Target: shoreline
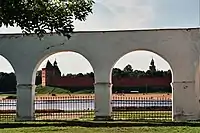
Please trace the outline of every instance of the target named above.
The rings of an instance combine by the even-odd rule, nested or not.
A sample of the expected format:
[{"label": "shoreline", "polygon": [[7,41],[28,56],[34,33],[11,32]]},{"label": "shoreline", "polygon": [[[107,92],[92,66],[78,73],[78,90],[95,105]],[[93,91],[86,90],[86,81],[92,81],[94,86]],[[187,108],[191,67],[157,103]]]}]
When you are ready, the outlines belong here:
[{"label": "shoreline", "polygon": [[[112,100],[171,100],[172,98],[172,94],[170,93],[142,93],[128,94],[124,94],[118,93],[120,94],[112,94]],[[55,94],[53,97],[52,94],[40,94],[35,96],[35,100],[84,100],[82,99],[89,100],[93,100],[95,98],[94,95],[95,94]],[[0,100],[13,100],[11,99],[7,99],[5,98],[10,96],[0,96]]]},{"label": "shoreline", "polygon": [[[141,93],[143,94],[112,94],[112,100],[171,100],[172,96],[172,94],[161,93],[159,94],[153,93],[149,94],[145,94]],[[54,96],[46,94],[47,95],[38,95],[36,96],[36,100],[73,100],[86,99],[91,100],[95,98],[94,95],[95,94],[57,94]]]}]

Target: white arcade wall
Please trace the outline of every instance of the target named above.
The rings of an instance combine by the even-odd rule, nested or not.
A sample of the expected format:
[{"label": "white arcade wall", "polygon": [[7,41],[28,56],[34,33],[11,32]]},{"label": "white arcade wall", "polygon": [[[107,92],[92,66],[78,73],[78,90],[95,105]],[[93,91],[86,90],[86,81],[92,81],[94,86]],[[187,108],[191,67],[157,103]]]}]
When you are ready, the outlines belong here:
[{"label": "white arcade wall", "polygon": [[173,120],[178,120],[182,121],[189,120],[196,120],[200,119],[200,94],[199,77],[200,71],[199,67],[200,55],[200,28],[192,28],[188,29],[164,29],[142,30],[112,31],[98,31],[92,32],[88,31],[82,32],[75,32],[70,40],[68,40],[62,36],[46,34],[43,40],[39,40],[36,35],[26,36],[24,37],[20,34],[0,34],[0,54],[8,60],[12,65],[16,73],[18,85],[17,88],[17,96],[18,100],[17,105],[17,120],[34,120],[34,103],[33,105],[35,89],[34,82],[37,69],[43,60],[47,57],[55,53],[63,51],[71,51],[76,52],[84,56],[89,61],[93,68],[95,75],[95,119],[109,119],[112,111],[111,104],[111,90],[112,86],[111,73],[113,67],[120,57],[130,52],[137,50],[144,50],[153,52],[159,55],[169,63],[173,72]]}]

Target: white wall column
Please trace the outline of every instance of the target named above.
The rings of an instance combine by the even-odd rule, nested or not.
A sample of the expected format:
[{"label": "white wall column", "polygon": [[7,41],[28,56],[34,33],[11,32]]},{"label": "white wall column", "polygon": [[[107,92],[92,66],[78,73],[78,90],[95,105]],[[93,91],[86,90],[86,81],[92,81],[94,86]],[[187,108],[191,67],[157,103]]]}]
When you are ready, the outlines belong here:
[{"label": "white wall column", "polygon": [[27,84],[21,84],[17,85],[17,100],[16,121],[27,121],[34,120],[34,114],[35,108],[34,104],[35,96],[35,85]]},{"label": "white wall column", "polygon": [[200,118],[200,112],[199,101],[197,96],[195,92],[195,82],[193,81],[177,81],[173,83],[173,118],[174,121],[180,121],[195,120],[199,120]]},{"label": "white wall column", "polygon": [[112,100],[112,84],[110,83],[96,83],[94,84],[95,90],[95,120],[111,120],[112,106],[111,104]]}]

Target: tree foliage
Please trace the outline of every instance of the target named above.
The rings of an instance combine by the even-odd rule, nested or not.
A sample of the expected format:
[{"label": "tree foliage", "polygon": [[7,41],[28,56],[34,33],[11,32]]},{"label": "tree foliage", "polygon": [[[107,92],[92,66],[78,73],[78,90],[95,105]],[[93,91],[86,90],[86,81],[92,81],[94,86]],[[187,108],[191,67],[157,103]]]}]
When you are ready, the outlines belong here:
[{"label": "tree foliage", "polygon": [[[145,72],[146,71],[137,70],[133,70],[131,65],[128,65],[122,70],[118,68],[113,68],[112,75],[114,77],[120,78],[127,77],[138,77],[136,78],[145,77],[163,77],[167,76],[172,77],[171,72],[170,70],[166,71],[154,71],[148,70]],[[8,73],[0,72],[0,92],[9,92],[16,91],[16,87],[17,83],[15,74],[13,73]],[[86,77],[84,78],[90,77],[88,78],[94,77],[94,73],[92,72],[88,73],[84,73],[72,74],[68,74],[64,77],[69,77],[73,78],[80,77]],[[38,71],[36,75],[36,79],[35,84],[38,85],[42,83],[42,78],[41,71],[42,70]]]},{"label": "tree foliage", "polygon": [[47,32],[53,33],[54,32],[68,37],[69,38],[74,29],[74,25],[73,24],[74,20],[76,20],[85,21],[87,16],[91,13],[92,13],[92,8],[94,1],[92,0],[0,0],[0,26],[1,28],[4,24],[6,27],[10,26],[14,27],[15,25],[20,27],[25,35],[29,35],[30,33],[34,33],[41,37]]},{"label": "tree foliage", "polygon": [[0,92],[15,92],[16,91],[16,87],[17,83],[15,74],[13,73],[8,73],[0,72]]},{"label": "tree foliage", "polygon": [[[118,68],[113,68],[112,72],[112,76],[115,77],[138,77],[136,78],[145,77],[163,77],[167,76],[171,77],[172,76],[171,74],[171,70],[166,71],[160,70],[153,71],[151,70],[144,71],[138,70],[133,70],[132,66],[130,65],[126,65],[128,66],[125,66],[123,70],[122,70]],[[72,78],[81,77],[94,77],[94,73],[92,71],[91,73],[87,73],[83,74],[82,73],[74,74],[70,74],[70,73],[65,75],[65,77],[74,77]]]},{"label": "tree foliage", "polygon": [[133,72],[133,69],[131,65],[129,64],[126,66],[125,67],[123,71],[126,73],[130,73]]},{"label": "tree foliage", "polygon": [[154,71],[150,70],[145,71],[137,70],[133,70],[131,65],[126,65],[128,66],[124,66],[126,67],[122,70],[118,68],[113,68],[112,75],[112,76],[117,77],[139,77],[137,78],[142,77],[160,77],[171,76],[169,77],[173,76],[171,74],[171,70],[166,71],[160,70],[162,71],[156,70],[157,71],[152,70]]}]

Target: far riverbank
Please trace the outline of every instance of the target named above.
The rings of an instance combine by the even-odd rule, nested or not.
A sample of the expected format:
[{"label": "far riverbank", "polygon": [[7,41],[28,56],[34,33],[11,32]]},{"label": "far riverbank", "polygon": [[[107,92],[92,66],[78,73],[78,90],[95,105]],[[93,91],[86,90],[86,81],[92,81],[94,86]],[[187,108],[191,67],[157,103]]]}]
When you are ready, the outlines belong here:
[{"label": "far riverbank", "polygon": [[[171,100],[172,96],[172,94],[170,93],[145,93],[129,94],[124,94],[118,93],[120,94],[112,94],[112,100],[146,100],[163,100]],[[39,94],[41,95],[36,95],[35,98],[37,100],[69,100],[74,99],[72,100],[85,99],[94,99],[94,94],[53,94],[55,95],[49,94]],[[0,95],[0,100],[11,99],[16,99],[16,96],[12,96]]]}]

